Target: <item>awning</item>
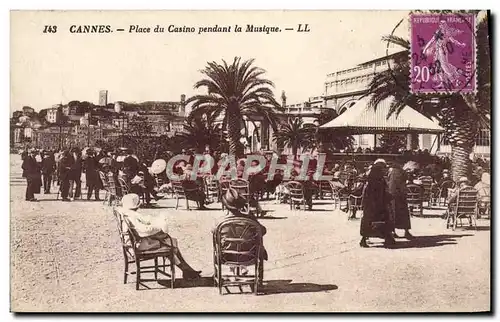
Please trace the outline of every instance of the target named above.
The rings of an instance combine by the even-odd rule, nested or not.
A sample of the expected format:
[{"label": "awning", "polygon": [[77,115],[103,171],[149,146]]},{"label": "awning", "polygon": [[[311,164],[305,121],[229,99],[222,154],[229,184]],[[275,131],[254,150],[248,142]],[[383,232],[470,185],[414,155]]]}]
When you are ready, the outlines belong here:
[{"label": "awning", "polygon": [[388,119],[387,117],[392,99],[387,99],[381,102],[376,109],[368,107],[369,97],[364,97],[357,102],[345,112],[333,120],[319,127],[322,129],[338,130],[348,134],[376,134],[389,132],[406,133],[440,133],[445,130],[436,123],[410,107],[405,106],[399,114],[394,113]]}]

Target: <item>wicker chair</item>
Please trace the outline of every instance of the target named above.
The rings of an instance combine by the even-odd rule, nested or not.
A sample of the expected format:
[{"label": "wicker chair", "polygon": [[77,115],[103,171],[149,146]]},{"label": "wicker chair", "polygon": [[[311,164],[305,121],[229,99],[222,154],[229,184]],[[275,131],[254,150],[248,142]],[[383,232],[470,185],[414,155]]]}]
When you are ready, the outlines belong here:
[{"label": "wicker chair", "polygon": [[442,182],[437,192],[436,201],[437,205],[440,206],[447,206],[448,190],[453,188],[455,187],[455,183],[451,180],[447,180]]},{"label": "wicker chair", "polygon": [[[253,291],[256,296],[258,293],[258,288],[262,285],[264,268],[263,257],[263,234],[262,229],[259,223],[253,220],[242,217],[236,217],[227,219],[220,223],[216,228],[213,235],[214,279],[215,286],[219,288],[219,292],[222,296],[222,288],[225,288],[229,294],[228,286],[237,286],[242,293],[242,286],[247,285],[253,286]],[[254,266],[255,270],[254,275],[240,275],[240,266]],[[222,270],[223,266],[233,267],[235,275],[223,275]]]},{"label": "wicker chair", "polygon": [[286,186],[289,191],[289,198],[290,210],[294,210],[293,209],[294,204],[303,205],[305,211],[306,209],[306,202],[304,193],[304,189],[303,184],[297,181],[291,181],[286,184]]},{"label": "wicker chair", "polygon": [[422,189],[423,188],[418,185],[411,184],[407,185],[407,201],[409,212],[411,216],[422,216],[423,214],[423,201],[422,196],[423,194]]},{"label": "wicker chair", "polygon": [[220,195],[219,197],[220,190],[219,185],[214,175],[208,175],[204,177],[204,183],[205,191],[207,199],[214,202],[220,200]]},{"label": "wicker chair", "polygon": [[478,201],[477,190],[472,187],[463,187],[465,188],[459,189],[456,201],[448,205],[448,210],[446,215],[447,219],[447,228],[452,228],[452,231],[456,229],[458,219],[460,222],[460,226],[463,226],[462,222],[462,218],[467,218],[472,226],[472,223],[477,230],[477,221]]},{"label": "wicker chair", "polygon": [[428,207],[429,206],[431,205],[432,189],[432,185],[433,181],[432,177],[428,176],[422,176],[418,178],[422,183],[422,189],[423,187],[422,196],[422,200],[423,202],[427,202]]}]

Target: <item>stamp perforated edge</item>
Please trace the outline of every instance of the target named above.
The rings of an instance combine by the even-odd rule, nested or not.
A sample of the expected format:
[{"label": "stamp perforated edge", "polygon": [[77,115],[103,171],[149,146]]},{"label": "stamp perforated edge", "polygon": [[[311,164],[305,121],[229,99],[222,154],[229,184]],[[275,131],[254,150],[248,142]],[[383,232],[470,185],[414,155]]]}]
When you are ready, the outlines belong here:
[{"label": "stamp perforated edge", "polygon": [[[412,86],[412,54],[413,50],[412,27],[412,17],[416,15],[441,15],[441,13],[419,13],[411,12],[408,16],[408,30],[410,45],[410,49],[408,54],[409,64],[410,69],[408,83],[409,88],[409,92],[413,95],[426,96],[449,96],[454,94],[477,95],[478,80],[477,75],[478,71],[477,48],[477,37],[478,23],[477,14],[471,13],[473,20],[473,34],[472,41],[474,60],[474,87],[472,93],[468,92],[466,93],[443,90],[436,91],[432,92],[414,92]],[[460,13],[455,12],[451,12],[447,14],[453,14],[460,15]]]}]

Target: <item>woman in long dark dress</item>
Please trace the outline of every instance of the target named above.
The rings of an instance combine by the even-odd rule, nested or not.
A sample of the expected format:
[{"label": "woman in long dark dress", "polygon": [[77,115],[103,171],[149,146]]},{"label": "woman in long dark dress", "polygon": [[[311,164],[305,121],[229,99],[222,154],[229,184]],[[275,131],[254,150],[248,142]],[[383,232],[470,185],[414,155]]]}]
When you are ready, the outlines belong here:
[{"label": "woman in long dark dress", "polygon": [[[408,209],[407,198],[406,183],[407,179],[404,170],[397,165],[395,165],[389,170],[388,181],[388,191],[392,198],[390,205],[391,207],[393,223],[393,229],[404,229],[405,233],[404,237],[408,239],[413,237],[408,230],[411,229],[410,214]],[[394,231],[392,236],[397,237]]]},{"label": "woman in long dark dress", "polygon": [[363,216],[361,220],[360,231],[362,238],[360,242],[360,247],[369,247],[366,241],[368,237],[377,237],[384,238],[386,247],[394,244],[394,240],[391,235],[392,229],[389,206],[391,198],[388,192],[387,185],[384,178],[385,164],[381,163],[378,163],[373,165],[368,175],[366,187],[364,187],[362,204],[363,208]]}]

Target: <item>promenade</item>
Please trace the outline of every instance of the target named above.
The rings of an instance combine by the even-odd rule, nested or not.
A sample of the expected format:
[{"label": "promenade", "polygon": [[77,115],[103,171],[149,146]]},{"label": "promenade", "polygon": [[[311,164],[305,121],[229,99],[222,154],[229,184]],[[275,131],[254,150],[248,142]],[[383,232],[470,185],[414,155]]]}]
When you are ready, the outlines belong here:
[{"label": "promenade", "polygon": [[156,209],[140,209],[169,218],[171,235],[178,238],[180,247],[187,261],[196,269],[202,270],[202,279],[192,282],[183,281],[179,271],[175,290],[151,281],[148,285],[153,289],[136,291],[134,277],[129,278],[129,284],[123,284],[123,257],[116,225],[111,209],[101,202],[81,200],[66,203],[56,200],[57,188],[53,188],[51,195],[38,195],[39,203],[24,202],[25,182],[21,177],[20,156],[11,155],[11,194],[10,198],[11,248],[11,310],[18,312],[35,311],[99,312],[103,311],[126,312],[146,311],[155,312],[176,312],[185,311],[208,312],[290,312],[294,311],[335,312],[390,312],[426,312],[430,311],[453,312],[485,311],[490,309],[490,220],[478,220],[478,231],[458,228],[455,232],[446,229],[445,221],[439,218],[412,218],[412,233],[417,237],[413,240],[398,239],[396,249],[384,249],[380,240],[372,239],[371,249],[359,248],[359,220],[348,221],[345,213],[333,210],[331,201],[320,200],[315,202],[313,211],[289,210],[289,205],[278,205],[271,201],[263,201],[263,208],[271,211],[261,221],[269,233],[263,239],[270,258],[265,264],[263,295],[220,295],[212,285],[213,262],[211,229],[222,214],[220,204],[211,204],[208,211],[184,210],[184,202],[176,212],[174,199],[160,200]]}]

